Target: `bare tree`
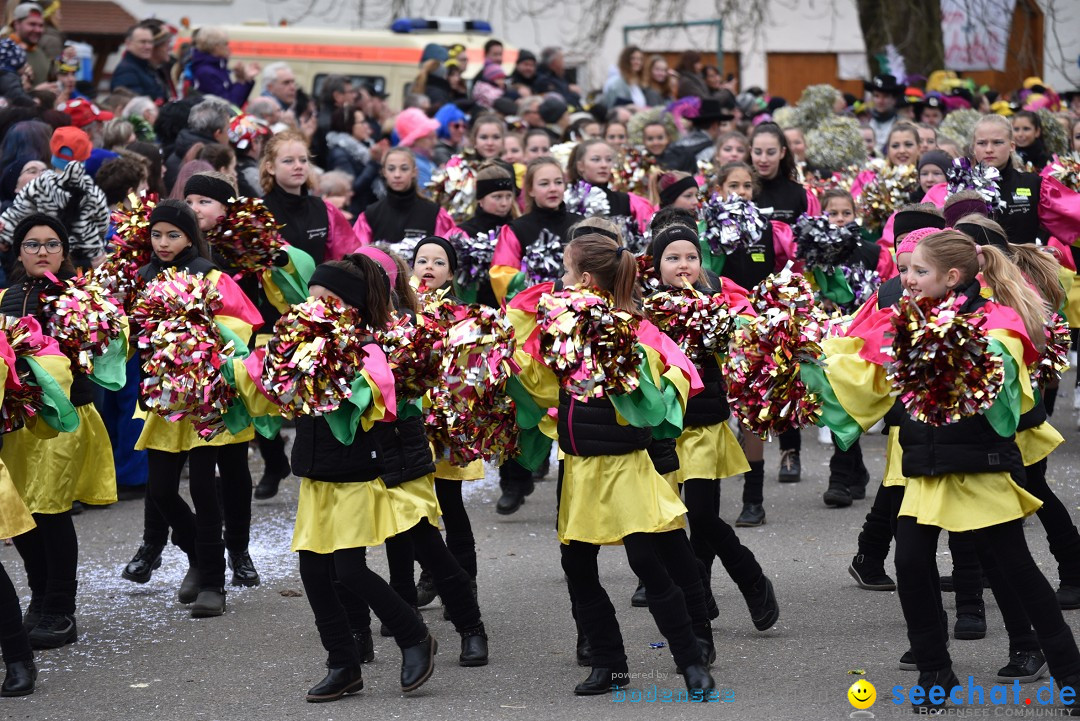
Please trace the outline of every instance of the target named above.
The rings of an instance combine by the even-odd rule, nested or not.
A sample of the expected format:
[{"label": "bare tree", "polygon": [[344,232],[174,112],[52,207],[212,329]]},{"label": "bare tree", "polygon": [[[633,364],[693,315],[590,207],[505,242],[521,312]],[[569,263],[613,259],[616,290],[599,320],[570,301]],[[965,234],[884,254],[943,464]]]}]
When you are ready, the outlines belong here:
[{"label": "bare tree", "polygon": [[903,56],[907,73],[927,76],[934,70],[944,67],[944,46],[941,22],[941,0],[912,0],[902,3],[873,0],[855,0],[867,53],[868,65],[874,75],[884,70],[880,59],[885,55],[887,46],[892,45]]}]

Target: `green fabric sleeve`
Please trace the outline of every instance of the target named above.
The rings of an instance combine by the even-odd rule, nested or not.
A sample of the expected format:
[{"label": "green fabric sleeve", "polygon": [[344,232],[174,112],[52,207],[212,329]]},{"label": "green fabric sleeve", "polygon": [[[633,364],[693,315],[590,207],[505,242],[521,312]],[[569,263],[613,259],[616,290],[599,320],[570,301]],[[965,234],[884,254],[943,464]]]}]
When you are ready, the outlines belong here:
[{"label": "green fabric sleeve", "polygon": [[518,272],[512,279],[508,286],[504,302],[509,303],[513,297],[530,286],[526,275],[522,272]]},{"label": "green fabric sleeve", "polygon": [[828,428],[833,432],[838,447],[845,452],[857,441],[863,432],[861,426],[844,409],[836,397],[822,366],[811,363],[800,363],[800,379],[811,393],[815,394],[822,402],[822,417],[818,424]]},{"label": "green fabric sleeve", "polygon": [[77,413],[68,396],[54,378],[31,357],[24,357],[28,364],[34,377],[35,383],[41,388],[43,395],[43,406],[39,413],[42,419],[52,428],[61,432],[73,432],[78,428],[80,423]]},{"label": "green fabric sleeve", "polygon": [[817,268],[810,269],[821,296],[830,300],[838,305],[845,305],[853,302],[855,297],[848,282],[839,269],[827,273]]},{"label": "green fabric sleeve", "polygon": [[306,252],[293,246],[286,246],[285,250],[289,258],[292,269],[291,273],[285,268],[275,267],[271,268],[271,280],[277,286],[286,302],[291,305],[303,302],[308,296],[308,282],[315,268],[314,259]]},{"label": "green fabric sleeve", "polygon": [[97,384],[110,391],[120,391],[126,383],[127,341],[121,336],[111,341],[102,356],[94,357],[93,370],[88,376]]},{"label": "green fabric sleeve", "polygon": [[994,338],[989,338],[989,353],[1000,357],[1003,362],[1005,377],[1003,387],[991,407],[983,413],[997,434],[1006,438],[1014,435],[1019,422],[1022,392],[1018,380],[1018,371],[1016,361],[1000,341]]},{"label": "green fabric sleeve", "polygon": [[373,398],[373,394],[365,376],[358,374],[351,384],[352,396],[336,410],[329,413],[324,416],[336,440],[345,445],[351,445],[355,438],[355,434],[362,415],[369,407]]}]

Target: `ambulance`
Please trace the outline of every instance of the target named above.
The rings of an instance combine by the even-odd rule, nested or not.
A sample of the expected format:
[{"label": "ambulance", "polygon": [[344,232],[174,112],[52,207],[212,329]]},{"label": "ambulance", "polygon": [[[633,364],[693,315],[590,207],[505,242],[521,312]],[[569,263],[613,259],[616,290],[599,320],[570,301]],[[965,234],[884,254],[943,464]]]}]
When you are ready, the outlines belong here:
[{"label": "ambulance", "polygon": [[[429,43],[437,43],[448,48],[463,47],[466,60],[464,76],[471,79],[483,68],[483,45],[492,37],[490,25],[483,21],[439,18],[435,19],[399,19],[387,30],[359,30],[250,24],[218,26],[228,33],[231,62],[256,61],[264,67],[274,62],[286,61],[294,72],[299,86],[316,97],[325,78],[330,75],[342,75],[352,78],[354,85],[369,84],[387,95],[390,106],[400,108],[408,87],[416,79],[423,50]],[[504,44],[503,66],[509,75],[516,63],[517,49],[500,39]],[[182,33],[177,45],[190,42],[190,34]],[[252,98],[260,93],[263,78],[259,77]]]}]

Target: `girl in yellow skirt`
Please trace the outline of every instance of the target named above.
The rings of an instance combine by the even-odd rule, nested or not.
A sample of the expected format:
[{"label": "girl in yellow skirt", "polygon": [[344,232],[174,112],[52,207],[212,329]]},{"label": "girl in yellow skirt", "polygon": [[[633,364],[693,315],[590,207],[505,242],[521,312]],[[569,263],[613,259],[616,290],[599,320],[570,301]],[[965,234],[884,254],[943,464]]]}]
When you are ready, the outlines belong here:
[{"label": "girl in yellow skirt", "polygon": [[[649,607],[695,700],[706,699],[715,685],[708,668],[707,649],[711,650],[712,641],[697,564],[683,530],[686,509],[671,484],[656,471],[648,452],[655,432],[672,438],[680,432],[684,403],[691,393],[700,391],[699,375],[679,348],[645,319],[637,324],[638,347],[648,360],[638,381],[669,392],[666,401],[641,404],[630,414],[641,427],[629,425],[608,396],[582,401],[559,389],[558,381],[539,353],[524,350],[537,346],[539,302],[554,286],[544,283],[516,295],[507,312],[515,327],[519,343],[516,358],[523,371],[517,377],[541,409],[558,407],[557,433],[546,420],[540,424],[545,433],[557,437],[564,457],[557,527],[562,559],[578,621],[591,649],[592,672],[574,691],[579,695],[607,694],[613,685],[626,685],[628,678],[625,650],[612,604],[598,577],[596,559],[598,546],[623,543],[631,568],[644,583]],[[592,227],[571,232],[572,240],[565,248],[563,286],[589,294],[596,290],[613,294],[613,308],[637,316],[633,297],[636,280],[636,261],[614,231]]]},{"label": "girl in yellow skirt", "polygon": [[[684,429],[677,442],[679,469],[674,477],[682,485],[690,530],[690,542],[706,572],[703,578],[710,598],[712,559],[716,556],[742,592],[756,628],[764,632],[778,620],[779,611],[772,585],[751,551],[742,545],[734,531],[718,514],[720,479],[744,473],[751,470],[745,456],[727,423],[730,413],[718,359],[715,353],[705,358],[697,367],[705,389],[688,401],[684,418]],[[703,294],[723,294],[732,313],[752,313],[744,290],[730,280],[706,274],[701,267],[701,248],[694,217],[675,209],[663,209],[652,220],[653,241],[651,249],[655,271],[667,288],[684,288],[690,285]]]},{"label": "girl in yellow skirt", "polygon": [[[54,648],[76,641],[78,633],[74,614],[76,606],[78,542],[71,516],[72,501],[102,505],[116,502],[116,482],[109,436],[93,402],[93,385],[89,376],[74,369],[70,397],[77,416],[78,429],[46,440],[25,427],[7,435],[0,456],[37,524],[35,529],[13,539],[24,561],[31,593],[25,624],[34,648]],[[53,278],[67,279],[76,274],[68,259],[68,232],[61,222],[47,215],[36,214],[22,220],[13,233],[13,248],[18,261],[11,286],[0,296],[0,312],[10,317],[34,316],[45,326],[42,295],[56,288]],[[107,365],[103,359],[96,371]],[[116,358],[123,360],[122,350]]]},{"label": "girl in yellow skirt", "polygon": [[[945,630],[940,619],[940,598],[936,583],[935,553],[940,530],[977,533],[977,541],[989,549],[998,570],[1015,593],[1031,621],[1050,669],[1060,688],[1080,684],[1080,653],[1051,588],[1032,558],[1023,533],[1022,519],[1038,510],[1039,500],[1019,486],[1013,477],[1023,479],[1023,458],[1014,438],[1019,416],[1033,405],[1027,368],[1044,344],[1045,318],[1042,303],[1000,251],[991,247],[981,248],[957,231],[941,231],[922,239],[912,253],[906,290],[919,297],[942,298],[954,293],[963,300],[959,312],[983,311],[993,352],[1005,365],[1005,385],[990,410],[945,426],[933,426],[906,416],[900,426],[901,464],[907,483],[897,522],[896,541],[897,586],[915,662],[920,673],[918,684],[927,690],[940,685],[947,696],[959,683],[952,669]],[[872,415],[881,415],[889,404],[888,385],[880,376],[861,383],[861,391],[851,387],[840,355],[867,352],[873,357],[881,353],[870,344],[861,348],[850,338],[825,344],[828,385],[811,382],[810,389],[820,393],[835,413],[825,412],[825,420],[841,439]],[[980,254],[987,260],[983,275],[999,302],[984,299],[978,279]],[[917,712],[939,706],[926,698],[912,702]]]},{"label": "girl in yellow skirt", "polygon": [[[446,546],[469,576],[474,598],[476,593],[477,562],[475,541],[470,521],[462,497],[462,482],[479,480],[484,477],[484,464],[479,458],[465,466],[454,466],[447,457],[437,460],[435,471],[435,487],[445,529]],[[453,246],[444,238],[430,236],[420,241],[414,250],[412,260],[413,276],[422,292],[428,290],[452,292],[453,276],[457,269],[457,255]],[[422,608],[434,600],[436,593],[430,573],[423,571],[417,584],[417,605]]]},{"label": "girl in yellow skirt", "polygon": [[[6,675],[0,690],[0,697],[24,696],[33,693],[36,684],[37,670],[27,632],[23,625],[23,618],[18,594],[6,570],[0,563],[0,652],[6,667]],[[16,537],[32,531],[35,526],[34,520],[11,480],[6,468],[0,462],[0,538]],[[0,402],[2,402],[5,385],[10,373],[15,371],[5,362],[0,364]],[[5,337],[0,342],[0,348],[6,357],[11,352]],[[0,448],[4,438],[0,436]]]},{"label": "girl in yellow skirt", "polygon": [[[302,477],[292,549],[299,553],[300,573],[322,643],[328,654],[326,677],[306,693],[308,702],[329,702],[363,689],[362,668],[365,653],[354,634],[347,607],[360,600],[372,608],[390,630],[402,652],[401,689],[408,693],[420,687],[432,674],[437,643],[415,611],[386,582],[366,565],[366,549],[425,525],[437,538],[438,506],[429,476],[396,484],[382,480],[392,463],[384,449],[393,443],[396,403],[393,378],[384,354],[372,337],[365,342],[365,363],[353,383],[354,435],[350,444],[339,440],[325,416],[299,416],[291,458],[294,470]],[[333,297],[357,309],[363,322],[372,328],[390,324],[390,279],[378,263],[358,254],[319,265],[310,279],[310,294],[318,298]],[[259,349],[246,361],[247,373],[236,373],[241,395],[253,416],[274,413],[273,394],[261,388],[253,392],[262,376],[261,361],[265,351]]]},{"label": "girl in yellow skirt", "polygon": [[[149,472],[148,494],[173,529],[173,542],[188,555],[190,566],[178,592],[180,603],[191,604],[192,617],[221,616],[225,610],[225,546],[222,534],[223,522],[218,498],[216,470],[219,447],[251,441],[254,431],[250,426],[238,435],[223,431],[208,442],[200,438],[189,419],[171,422],[156,414],[149,414],[136,446],[137,450],[148,450]],[[218,327],[240,347],[245,347],[251,334],[262,322],[259,312],[231,278],[219,271],[209,259],[209,253],[195,214],[182,200],[164,200],[156,206],[149,217],[153,256],[138,272],[148,283],[168,268],[208,277],[219,293],[224,306],[214,315]],[[190,491],[195,510],[194,515],[179,493],[180,474],[186,460],[189,467]]]}]

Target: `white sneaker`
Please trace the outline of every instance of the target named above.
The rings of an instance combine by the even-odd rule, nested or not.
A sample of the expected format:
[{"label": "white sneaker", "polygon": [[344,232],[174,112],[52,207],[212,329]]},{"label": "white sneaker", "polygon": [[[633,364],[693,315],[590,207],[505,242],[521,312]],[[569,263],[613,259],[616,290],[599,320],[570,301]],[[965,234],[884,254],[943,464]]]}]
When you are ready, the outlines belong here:
[{"label": "white sneaker", "polygon": [[818,440],[823,446],[830,447],[833,445],[832,433],[827,427],[818,427],[817,431],[818,435]]},{"label": "white sneaker", "polygon": [[1080,386],[1076,386],[1074,389],[1074,396],[1073,403],[1074,409],[1080,410]]},{"label": "white sneaker", "polygon": [[868,434],[874,435],[875,434],[881,434],[885,427],[884,419],[880,419],[869,429]]},{"label": "white sneaker", "polygon": [[1077,368],[1077,352],[1074,348],[1068,352],[1068,356],[1070,365],[1070,368]]}]

